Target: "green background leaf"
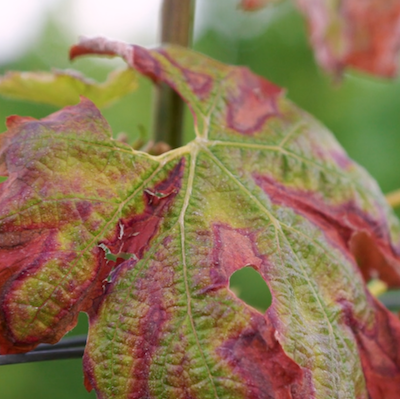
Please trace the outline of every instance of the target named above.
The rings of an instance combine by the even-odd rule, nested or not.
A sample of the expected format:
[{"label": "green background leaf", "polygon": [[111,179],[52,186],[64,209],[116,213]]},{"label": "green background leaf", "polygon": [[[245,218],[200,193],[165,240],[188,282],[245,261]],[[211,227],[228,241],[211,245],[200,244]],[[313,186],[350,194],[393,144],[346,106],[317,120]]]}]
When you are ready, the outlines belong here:
[{"label": "green background leaf", "polygon": [[93,101],[97,106],[101,108],[106,106],[136,89],[137,85],[135,72],[129,69],[112,72],[104,83],[99,84],[86,78],[76,71],[54,71],[53,73],[45,72],[9,72],[0,79],[0,94],[7,97],[24,100],[48,104],[61,107],[78,103],[81,95],[86,97]]}]

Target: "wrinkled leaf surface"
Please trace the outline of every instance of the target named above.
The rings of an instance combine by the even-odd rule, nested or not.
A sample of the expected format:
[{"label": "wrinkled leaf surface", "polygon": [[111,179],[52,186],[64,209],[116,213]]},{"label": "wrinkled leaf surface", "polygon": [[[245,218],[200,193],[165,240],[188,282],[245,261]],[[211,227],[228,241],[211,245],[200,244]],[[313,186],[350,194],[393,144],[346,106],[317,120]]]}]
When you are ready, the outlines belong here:
[{"label": "wrinkled leaf surface", "polygon": [[[8,120],[9,131],[1,136],[1,171],[9,177],[0,187],[0,272],[2,353],[26,350],[43,341],[55,341],[75,323],[77,311],[84,309],[90,313],[90,332],[84,359],[87,386],[95,388],[99,398],[396,398],[400,381],[400,322],[369,294],[364,282],[377,275],[391,286],[400,286],[400,228],[375,183],[364,170],[352,162],[326,129],[283,97],[282,90],[244,68],[226,66],[190,51],[172,47],[152,51],[102,39],[84,41],[72,49],[72,56],[91,53],[123,55],[129,65],[158,82],[166,82],[179,92],[194,113],[197,138],[186,146],[154,157],[112,140],[109,127],[88,99],[39,121],[14,117]],[[246,266],[254,267],[266,281],[274,298],[265,315],[249,307],[229,290],[229,279],[233,272]]]},{"label": "wrinkled leaf surface", "polygon": [[79,100],[79,96],[82,95],[90,99],[99,107],[104,107],[135,90],[137,86],[136,72],[131,69],[112,71],[104,83],[98,83],[90,79],[86,78],[78,72],[74,71],[66,71],[56,70],[53,72],[9,72],[0,78],[0,95],[22,100],[44,103],[61,107],[76,104]]},{"label": "wrinkled leaf surface", "polygon": [[[308,21],[310,40],[313,46],[318,62],[326,69],[336,74],[341,72],[344,67],[353,67],[362,71],[384,77],[392,77],[397,73],[398,65],[398,52],[400,45],[400,2],[396,0],[346,0],[342,1],[320,0],[294,0]],[[271,2],[267,0],[242,0],[241,4],[242,8],[251,11],[259,9]]]}]

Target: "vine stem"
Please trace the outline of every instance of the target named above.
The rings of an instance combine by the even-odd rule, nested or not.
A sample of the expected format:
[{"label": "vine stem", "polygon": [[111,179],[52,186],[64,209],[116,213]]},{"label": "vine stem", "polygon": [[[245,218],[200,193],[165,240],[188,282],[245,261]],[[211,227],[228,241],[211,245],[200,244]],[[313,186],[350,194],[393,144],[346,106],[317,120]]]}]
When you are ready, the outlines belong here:
[{"label": "vine stem", "polygon": [[391,205],[393,209],[394,208],[400,207],[400,189],[397,190],[392,192],[386,195],[386,199],[390,206]]},{"label": "vine stem", "polygon": [[0,358],[0,365],[7,365],[42,361],[78,358],[82,358],[87,339],[86,335],[64,338],[58,343],[53,345],[49,344],[42,344],[30,352],[21,354],[1,355]]},{"label": "vine stem", "polygon": [[[182,146],[183,142],[183,138],[182,127],[183,129],[184,104],[182,100],[176,92],[169,86],[162,82],[156,89],[154,105],[153,139],[155,143],[163,142],[173,149]],[[161,15],[161,40],[162,44],[174,44],[187,47],[191,44],[194,16],[195,0],[164,0],[162,4]]]}]

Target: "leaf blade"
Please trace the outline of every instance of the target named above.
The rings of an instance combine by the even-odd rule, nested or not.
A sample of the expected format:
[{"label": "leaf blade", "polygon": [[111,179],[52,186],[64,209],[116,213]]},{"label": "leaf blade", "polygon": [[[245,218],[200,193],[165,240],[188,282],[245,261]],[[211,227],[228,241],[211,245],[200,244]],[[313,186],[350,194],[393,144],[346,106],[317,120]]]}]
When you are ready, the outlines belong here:
[{"label": "leaf blade", "polygon": [[[71,54],[100,53],[123,55],[130,65],[155,80],[170,83],[189,104],[197,124],[197,138],[186,146],[155,157],[132,150],[125,160],[151,170],[136,188],[137,194],[126,196],[120,211],[98,243],[115,255],[133,253],[137,257],[116,263],[109,283],[103,282],[104,293],[90,310],[90,331],[84,363],[88,387],[93,386],[100,397],[144,397],[261,398],[273,395],[293,398],[380,397],[378,392],[395,399],[399,378],[399,348],[395,345],[400,329],[400,323],[375,301],[368,292],[365,282],[376,273],[392,287],[400,285],[400,226],[373,180],[358,166],[351,161],[326,129],[283,97],[282,90],[243,69],[226,66],[186,50],[174,47],[151,51],[102,39],[81,42]],[[272,306],[263,314],[247,306],[229,290],[229,276],[244,266],[254,267],[268,284],[273,298]],[[250,111],[251,120],[240,114],[242,108]],[[107,251],[103,250],[96,262],[104,262]],[[367,251],[372,251],[371,259],[361,257]],[[374,359],[380,356],[386,360],[378,365]]]},{"label": "leaf blade", "polygon": [[79,102],[79,97],[84,96],[90,99],[100,108],[108,106],[113,102],[135,90],[137,87],[137,81],[135,72],[130,69],[111,72],[106,81],[100,84],[84,77],[84,76],[75,71],[61,71],[57,70],[53,72],[9,72],[0,79],[0,94],[7,97],[23,100],[44,103],[61,107],[75,104]]},{"label": "leaf blade", "polygon": [[[118,218],[119,200],[130,185],[126,180],[128,176],[134,184],[139,182],[138,177],[127,171],[126,178],[113,186],[108,185],[124,168],[132,166],[131,160],[125,165],[124,154],[131,154],[130,148],[112,140],[110,128],[90,101],[84,99],[80,105],[64,109],[41,121],[23,119],[13,124],[11,130],[2,137],[6,143],[0,154],[1,164],[10,177],[1,186],[1,225],[2,247],[1,268],[6,277],[13,276],[12,283],[2,278],[2,306],[6,325],[10,342],[1,349],[5,351],[12,350],[25,351],[41,342],[55,342],[76,323],[77,311],[91,305],[88,296],[102,289],[101,280],[107,277],[109,266],[95,260],[101,254],[94,237],[104,235],[108,228],[107,218]],[[141,171],[138,161],[136,174],[144,176],[149,172]],[[59,288],[56,284],[61,280],[63,284]],[[95,182],[86,176],[94,176]],[[52,157],[59,158],[55,164]],[[30,325],[29,319],[37,326]]]}]

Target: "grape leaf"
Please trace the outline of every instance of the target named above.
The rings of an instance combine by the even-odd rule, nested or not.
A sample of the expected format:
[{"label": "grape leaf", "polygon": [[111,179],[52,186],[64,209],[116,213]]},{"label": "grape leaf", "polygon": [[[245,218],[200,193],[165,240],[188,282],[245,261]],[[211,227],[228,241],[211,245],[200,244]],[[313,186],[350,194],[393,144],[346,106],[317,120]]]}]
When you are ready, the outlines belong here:
[{"label": "grape leaf", "polygon": [[137,87],[136,71],[129,69],[112,71],[105,82],[100,84],[90,79],[86,78],[78,72],[69,70],[67,71],[56,70],[52,73],[48,72],[9,72],[0,78],[0,94],[12,98],[44,103],[61,107],[76,104],[79,100],[79,96],[83,95],[91,100],[99,107],[104,107],[135,90]]},{"label": "grape leaf", "polygon": [[[72,56],[94,53],[123,56],[130,66],[156,81],[169,83],[187,102],[195,118],[196,139],[187,145],[155,157],[113,140],[106,122],[88,99],[39,121],[13,117],[8,121],[9,131],[1,136],[0,171],[9,177],[0,187],[0,234],[1,352],[25,351],[40,342],[56,340],[75,323],[77,310],[86,310],[90,316],[90,331],[84,359],[87,388],[93,387],[100,398],[374,398],[396,398],[400,382],[399,321],[369,294],[364,281],[377,276],[395,288],[400,285],[400,226],[372,178],[348,157],[330,133],[310,116],[285,99],[281,89],[243,68],[224,65],[188,50],[172,47],[152,51],[103,39],[85,40],[71,50]],[[229,279],[233,272],[246,266],[254,267],[266,281],[273,296],[272,306],[263,314],[249,307],[229,290]]]},{"label": "grape leaf", "polygon": [[[392,77],[396,75],[398,67],[398,50],[400,46],[400,2],[396,0],[367,0],[363,1],[355,0],[336,1],[324,0],[309,1],[305,0],[295,0],[299,8],[304,14],[308,21],[310,37],[318,62],[326,69],[336,74],[340,73],[345,67],[353,67],[365,72],[384,77]],[[271,2],[267,0],[241,0],[241,8],[251,11],[257,10]]]}]

